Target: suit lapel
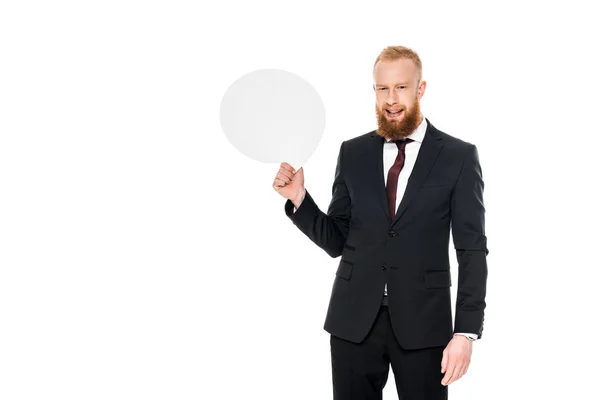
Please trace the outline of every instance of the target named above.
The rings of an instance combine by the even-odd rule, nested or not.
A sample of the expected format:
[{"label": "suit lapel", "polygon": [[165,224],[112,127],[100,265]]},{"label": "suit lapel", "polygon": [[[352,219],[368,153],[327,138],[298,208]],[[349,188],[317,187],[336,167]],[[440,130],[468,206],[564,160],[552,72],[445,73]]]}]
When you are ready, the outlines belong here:
[{"label": "suit lapel", "polygon": [[[399,220],[426,179],[428,174],[436,160],[439,153],[443,147],[442,139],[437,133],[436,129],[427,119],[427,129],[411,174],[408,180],[407,186],[402,199],[396,212],[396,216],[392,222],[392,226]],[[387,196],[385,196],[386,200],[387,205]]]},{"label": "suit lapel", "polygon": [[370,143],[368,151],[370,154],[364,159],[372,161],[367,169],[368,173],[368,182],[374,182],[375,187],[374,191],[377,203],[379,204],[391,223],[391,218],[388,207],[387,195],[386,193],[383,166],[383,153],[384,139],[375,132],[377,131],[372,131],[370,134],[373,139]]},{"label": "suit lapel", "polygon": [[396,216],[393,221],[390,215],[388,205],[383,167],[383,148],[385,140],[374,131],[369,133],[373,139],[368,150],[372,154],[366,157],[367,160],[373,160],[368,169],[369,173],[369,181],[375,182],[375,195],[377,202],[382,208],[389,220],[391,225],[395,224],[406,210],[415,195],[423,184],[436,160],[439,153],[444,146],[437,130],[427,118],[427,128],[414,166],[405,191],[396,213]]}]

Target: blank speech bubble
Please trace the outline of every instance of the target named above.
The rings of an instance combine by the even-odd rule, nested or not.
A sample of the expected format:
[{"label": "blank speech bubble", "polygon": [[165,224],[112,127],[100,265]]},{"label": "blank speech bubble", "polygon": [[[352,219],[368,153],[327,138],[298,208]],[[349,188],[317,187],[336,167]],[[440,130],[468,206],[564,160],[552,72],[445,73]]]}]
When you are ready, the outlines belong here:
[{"label": "blank speech bubble", "polygon": [[318,93],[307,81],[292,73],[277,69],[260,69],[246,74],[239,78],[228,88],[221,101],[220,116],[221,127],[231,144],[243,154],[257,161],[268,163],[276,163],[287,162],[297,169],[307,161],[321,140],[325,126],[325,108],[322,100]]}]

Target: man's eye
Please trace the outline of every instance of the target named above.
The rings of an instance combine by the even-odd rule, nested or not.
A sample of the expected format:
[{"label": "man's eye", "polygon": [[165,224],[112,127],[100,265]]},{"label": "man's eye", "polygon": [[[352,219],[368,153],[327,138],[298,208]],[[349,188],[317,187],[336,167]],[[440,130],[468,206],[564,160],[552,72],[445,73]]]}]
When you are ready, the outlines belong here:
[{"label": "man's eye", "polygon": [[388,88],[378,88],[378,90],[382,91],[380,90],[385,90]]},{"label": "man's eye", "polygon": [[403,89],[407,87],[405,86],[399,86],[399,88]]}]

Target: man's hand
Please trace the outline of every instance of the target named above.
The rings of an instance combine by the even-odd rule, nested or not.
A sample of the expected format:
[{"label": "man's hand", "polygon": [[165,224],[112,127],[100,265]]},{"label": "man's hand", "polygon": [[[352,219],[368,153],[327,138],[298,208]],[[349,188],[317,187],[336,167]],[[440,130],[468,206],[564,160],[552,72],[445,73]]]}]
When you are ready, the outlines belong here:
[{"label": "man's hand", "polygon": [[472,351],[472,341],[462,335],[455,335],[443,352],[443,358],[441,364],[441,372],[445,374],[441,382],[441,384],[446,386],[461,378],[466,373],[470,363]]},{"label": "man's hand", "polygon": [[302,167],[297,171],[288,163],[282,162],[280,168],[273,182],[272,187],[282,196],[288,199],[298,208],[302,202],[305,196],[304,179],[303,169]]}]

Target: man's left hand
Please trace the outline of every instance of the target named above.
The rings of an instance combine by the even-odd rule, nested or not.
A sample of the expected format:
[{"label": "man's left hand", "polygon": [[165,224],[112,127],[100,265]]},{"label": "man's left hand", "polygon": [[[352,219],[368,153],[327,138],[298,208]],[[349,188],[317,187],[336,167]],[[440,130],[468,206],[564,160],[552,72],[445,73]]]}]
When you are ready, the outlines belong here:
[{"label": "man's left hand", "polygon": [[441,372],[445,374],[441,382],[441,384],[446,386],[461,378],[466,373],[470,363],[472,351],[472,341],[462,335],[455,335],[443,352],[443,356],[441,364]]}]

